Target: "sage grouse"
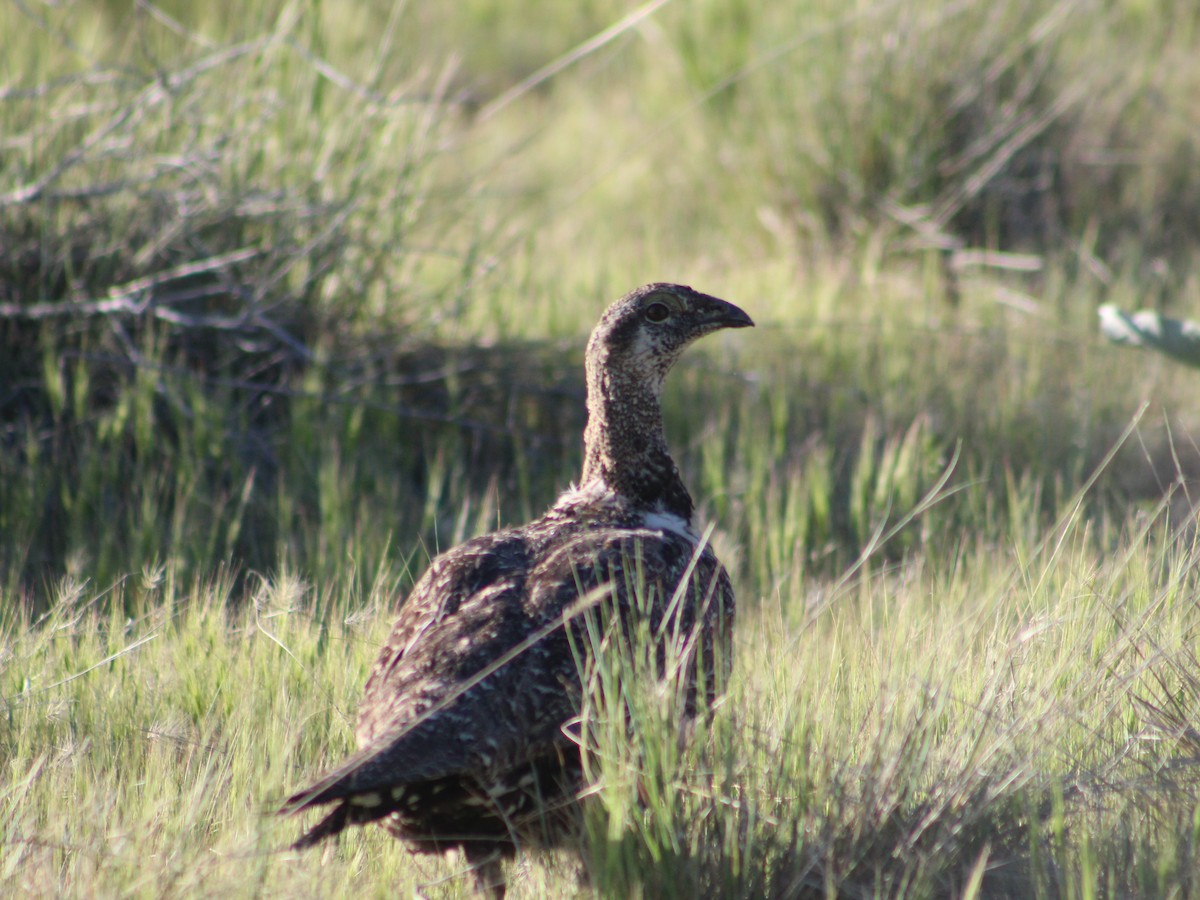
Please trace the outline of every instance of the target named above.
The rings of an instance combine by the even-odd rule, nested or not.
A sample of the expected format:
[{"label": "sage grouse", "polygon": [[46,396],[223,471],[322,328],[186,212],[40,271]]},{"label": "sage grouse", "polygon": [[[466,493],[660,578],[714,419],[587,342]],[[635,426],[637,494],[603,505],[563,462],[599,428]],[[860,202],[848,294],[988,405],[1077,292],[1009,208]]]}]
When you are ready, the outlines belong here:
[{"label": "sage grouse", "polygon": [[[728,574],[692,527],[693,503],[665,444],[660,404],[664,376],[688,344],[709,332],[754,324],[741,308],[683,286],[658,283],[636,289],[607,309],[586,346],[587,420],[582,477],[542,517],[530,524],[475,538],[437,557],[406,599],[367,683],[356,730],[358,752],[285,803],[285,813],[333,803],[332,811],[292,846],[306,848],[354,824],[377,822],[418,852],[462,849],[482,893],[504,896],[501,862],[521,845],[552,846],[566,827],[554,812],[571,809],[581,785],[580,749],[570,727],[580,711],[583,620],[577,610],[599,594],[616,614],[608,620],[628,627],[631,616],[648,616],[655,632],[666,622],[698,633],[702,672],[713,673],[714,656],[727,662],[734,601]],[[695,716],[697,688],[693,683],[683,715]],[[634,567],[644,593],[639,604],[630,585]],[[709,679],[704,699],[714,699]]]}]

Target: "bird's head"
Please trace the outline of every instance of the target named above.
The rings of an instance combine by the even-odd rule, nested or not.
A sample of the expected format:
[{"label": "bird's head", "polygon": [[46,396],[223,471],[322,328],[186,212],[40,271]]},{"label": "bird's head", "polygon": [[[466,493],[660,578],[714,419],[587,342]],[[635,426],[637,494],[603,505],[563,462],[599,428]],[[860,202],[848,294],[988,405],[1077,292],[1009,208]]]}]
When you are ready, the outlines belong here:
[{"label": "bird's head", "polygon": [[737,306],[682,285],[656,283],[639,287],[609,307],[594,330],[589,341],[587,355],[589,368],[595,366],[598,374],[620,372],[644,381],[657,396],[667,373],[684,349],[696,339],[723,328],[753,327],[752,319]]}]

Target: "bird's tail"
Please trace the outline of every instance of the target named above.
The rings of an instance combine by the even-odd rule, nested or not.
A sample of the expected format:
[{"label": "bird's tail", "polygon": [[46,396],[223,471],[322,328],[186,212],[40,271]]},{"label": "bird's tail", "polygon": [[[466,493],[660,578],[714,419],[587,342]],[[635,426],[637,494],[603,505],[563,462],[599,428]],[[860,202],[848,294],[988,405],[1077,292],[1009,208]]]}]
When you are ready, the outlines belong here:
[{"label": "bird's tail", "polygon": [[[312,828],[305,832],[300,838],[290,845],[290,850],[297,851],[306,849],[319,843],[325,839],[336,835],[343,831],[349,823],[349,804],[341,803],[328,815]],[[281,812],[286,813],[293,811],[285,807]]]},{"label": "bird's tail", "polygon": [[349,776],[357,769],[357,765],[339,767],[303,790],[288,798],[276,812],[280,815],[289,815],[334,802],[336,807],[291,845],[291,850],[303,850],[338,834],[350,825],[363,824],[388,816],[394,807],[383,802],[381,793],[373,790],[354,791]]}]

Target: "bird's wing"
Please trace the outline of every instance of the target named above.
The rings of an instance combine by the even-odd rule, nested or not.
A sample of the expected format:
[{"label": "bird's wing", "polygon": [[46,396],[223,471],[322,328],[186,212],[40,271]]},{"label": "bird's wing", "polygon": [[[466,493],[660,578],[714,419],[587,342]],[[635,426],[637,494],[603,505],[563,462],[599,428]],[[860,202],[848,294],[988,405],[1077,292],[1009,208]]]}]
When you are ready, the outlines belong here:
[{"label": "bird's wing", "polygon": [[[728,574],[707,544],[687,534],[665,529],[627,528],[580,534],[548,554],[530,576],[530,601],[535,609],[561,610],[572,619],[569,630],[575,653],[585,655],[599,648],[596,639],[617,629],[627,638],[639,632],[650,643],[637,652],[653,649],[658,676],[682,677],[681,686],[685,688],[683,715],[690,720],[703,705],[709,708],[727,683],[732,661],[732,628],[735,599]],[[574,680],[578,682],[578,662],[572,660]]]},{"label": "bird's wing", "polygon": [[680,610],[680,624],[688,628],[696,612],[707,618],[721,608],[732,614],[732,593],[727,575],[710,548],[686,536],[669,531],[639,528],[621,528],[579,533],[544,555],[530,575],[528,598],[531,616],[542,610],[560,611],[569,609],[579,598],[585,607],[611,603],[624,615],[647,617],[656,631],[672,609]]},{"label": "bird's wing", "polygon": [[[530,662],[517,655],[515,664],[501,665],[537,626],[528,619],[523,601],[531,554],[529,538],[519,529],[475,538],[436,558],[404,603],[364,690],[356,732],[359,750],[340,765],[286,802],[285,812],[348,797],[361,796],[411,782],[428,781],[464,772],[484,770],[511,753],[512,736],[493,727],[497,721],[510,723],[509,732],[517,732],[510,704]],[[530,745],[556,739],[529,735]]]},{"label": "bird's wing", "polygon": [[645,530],[604,529],[539,540],[517,531],[475,539],[438,558],[407,599],[367,685],[357,728],[358,752],[284,805],[285,811],[385,791],[403,784],[518,765],[568,742],[561,726],[578,710],[579,674],[575,654],[563,626],[566,619],[581,623],[585,607],[612,598],[623,614],[637,614],[634,585],[649,585],[652,625],[657,627],[679,581],[687,573],[697,584],[725,574],[710,552],[698,553],[688,540]]}]

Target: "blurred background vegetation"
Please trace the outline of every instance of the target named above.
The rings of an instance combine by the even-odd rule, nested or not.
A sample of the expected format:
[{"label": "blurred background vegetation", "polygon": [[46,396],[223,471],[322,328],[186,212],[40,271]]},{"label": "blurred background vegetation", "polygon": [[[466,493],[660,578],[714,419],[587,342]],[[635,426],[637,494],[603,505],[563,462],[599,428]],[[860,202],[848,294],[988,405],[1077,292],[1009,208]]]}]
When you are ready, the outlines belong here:
[{"label": "blurred background vegetation", "polygon": [[[854,557],[889,489],[874,458],[906,433],[918,444],[903,460],[911,495],[953,443],[964,442],[959,470],[967,480],[1033,479],[1049,495],[1074,489],[1146,396],[1161,400],[1175,427],[1175,454],[1166,453],[1164,415],[1146,418],[1144,447],[1104,481],[1125,500],[1158,494],[1195,469],[1189,403],[1173,404],[1176,375],[1094,346],[1093,309],[1105,300],[1183,308],[1196,297],[1195,244],[1200,237],[1198,13],[1190,3],[1087,0],[750,4],[731,0],[638,4],[312,3],[8,3],[3,9],[0,182],[0,585],[31,603],[66,572],[106,582],[148,564],[269,570],[284,562],[323,578],[349,556],[373,572],[393,541],[432,547],[541,508],[576,470],[581,419],[580,345],[602,305],[634,285],[660,279],[685,281],[743,303],[765,326],[752,339],[707,351],[721,360],[676,379],[671,426],[698,493],[726,507],[804,472],[804,551]],[[754,525],[722,515],[724,524],[749,538]]]},{"label": "blurred background vegetation", "polygon": [[[237,607],[304,583],[316,623],[352,618],[367,601],[386,609],[438,548],[542,510],[578,471],[583,420],[582,343],[605,304],[645,281],[678,280],[743,305],[760,326],[695,348],[667,387],[667,435],[738,584],[743,608],[810,628],[824,604],[875,572],[917,610],[939,592],[967,603],[963,560],[976,559],[979,585],[1026,584],[1034,609],[1053,583],[1087,594],[1118,550],[1194,523],[1188,484],[1200,474],[1195,373],[1099,341],[1095,310],[1105,302],[1193,315],[1200,292],[1200,7],[1186,0],[861,0],[574,2],[258,0],[254,3],[0,0],[0,603],[13,634],[66,598],[103,597],[99,606],[143,623],[167,581]],[[1075,542],[1082,561],[1056,581],[1001,574]],[[1173,573],[1145,602],[1191,591],[1165,543],[1137,571]],[[1170,698],[1189,697],[1179,666],[1158,683]],[[1190,871],[1190,849],[1175,865],[1135,874]],[[1122,833],[1128,855],[1152,839]],[[1086,871],[1095,847],[1070,863]]]}]

